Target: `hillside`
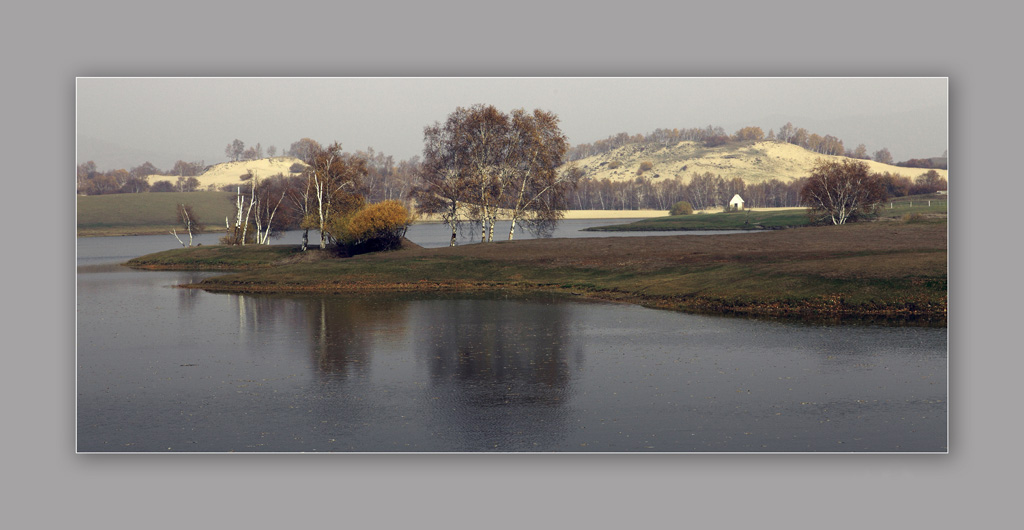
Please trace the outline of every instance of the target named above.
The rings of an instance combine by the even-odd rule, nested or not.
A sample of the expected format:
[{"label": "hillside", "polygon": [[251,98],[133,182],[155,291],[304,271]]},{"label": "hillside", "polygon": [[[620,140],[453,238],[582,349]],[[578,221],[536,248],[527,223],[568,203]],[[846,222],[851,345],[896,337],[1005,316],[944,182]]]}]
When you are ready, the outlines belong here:
[{"label": "hillside", "polygon": [[[293,164],[307,165],[299,159],[292,157],[276,157],[253,160],[221,163],[211,167],[201,175],[196,177],[200,182],[201,189],[205,190],[212,184],[218,189],[222,186],[241,183],[240,177],[246,175],[249,170],[255,171],[260,178],[270,177],[279,174],[287,176],[298,175],[290,170]],[[178,177],[161,175],[149,175],[148,180],[151,185],[161,181],[176,182]]]},{"label": "hillside", "polygon": [[[662,178],[680,176],[687,182],[694,175],[708,172],[719,175],[725,179],[739,177],[749,184],[772,179],[787,181],[808,176],[817,159],[841,159],[846,157],[822,155],[792,144],[767,141],[726,145],[718,147],[705,147],[702,143],[685,141],[672,146],[642,145],[636,144],[626,145],[611,151],[576,161],[576,165],[583,170],[586,176],[598,179],[624,180],[637,177],[636,173],[642,162],[650,161],[654,168],[645,172],[645,176]],[[888,172],[914,178],[927,172],[927,169],[901,167],[865,160],[871,171],[880,173]],[[609,169],[609,165],[616,161],[622,164],[617,169]],[[948,178],[946,170],[935,170],[944,178]]]}]

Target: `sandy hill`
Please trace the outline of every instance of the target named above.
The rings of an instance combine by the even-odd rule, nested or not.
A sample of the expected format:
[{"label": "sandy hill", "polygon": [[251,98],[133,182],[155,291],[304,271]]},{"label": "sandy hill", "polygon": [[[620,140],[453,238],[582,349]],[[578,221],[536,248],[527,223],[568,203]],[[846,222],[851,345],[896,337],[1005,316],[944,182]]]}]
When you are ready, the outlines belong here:
[{"label": "sandy hill", "polygon": [[[816,161],[821,158],[835,160],[846,158],[815,153],[793,144],[766,141],[737,145],[728,145],[717,147],[705,147],[702,143],[686,141],[672,146],[661,146],[632,144],[601,154],[576,161],[576,165],[583,170],[587,176],[599,179],[623,180],[637,177],[636,173],[642,162],[649,161],[654,167],[643,174],[650,177],[669,178],[680,176],[687,182],[694,175],[708,172],[719,175],[726,179],[739,177],[748,183],[756,183],[774,178],[785,181],[808,176]],[[872,172],[888,172],[914,178],[929,171],[925,169],[899,167],[866,160]],[[943,178],[948,178],[947,170],[936,170]],[[616,161],[622,165],[612,170],[608,167]]]},{"label": "sandy hill", "polygon": [[[241,177],[246,175],[249,170],[255,171],[259,178],[265,178],[280,174],[291,176],[300,174],[290,171],[293,164],[307,165],[299,159],[292,157],[276,157],[254,160],[221,163],[211,167],[201,175],[196,177],[200,182],[201,189],[206,190],[211,184],[218,188],[224,185],[241,183]],[[169,181],[174,184],[177,180],[177,176],[151,175],[148,179],[150,185],[160,181]]]}]

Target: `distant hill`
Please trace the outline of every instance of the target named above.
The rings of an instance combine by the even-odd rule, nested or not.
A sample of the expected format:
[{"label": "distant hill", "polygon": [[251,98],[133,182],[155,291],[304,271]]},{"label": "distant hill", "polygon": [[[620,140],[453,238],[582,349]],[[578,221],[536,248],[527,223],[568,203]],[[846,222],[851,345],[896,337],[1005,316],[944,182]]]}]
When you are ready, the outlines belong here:
[{"label": "distant hill", "polygon": [[[642,174],[649,177],[668,178],[679,176],[686,182],[694,175],[709,172],[728,180],[738,176],[750,184],[769,180],[773,178],[786,182],[808,175],[818,159],[839,160],[846,157],[819,154],[792,144],[771,141],[732,143],[717,147],[706,147],[700,142],[685,141],[672,146],[630,144],[605,153],[577,160],[576,165],[588,177],[618,181],[636,178],[638,169],[643,162],[651,162],[652,168]],[[913,178],[925,173],[928,169],[901,167],[865,160],[873,172],[898,174]],[[947,171],[939,169],[938,173],[948,180]],[[612,168],[616,163],[621,164],[616,168]]]},{"label": "distant hill", "polygon": [[[225,185],[238,184],[242,182],[241,177],[246,175],[249,170],[255,171],[260,179],[282,174],[287,177],[300,174],[291,170],[293,165],[298,164],[304,168],[308,165],[296,157],[274,157],[254,160],[230,162],[213,165],[202,174],[195,177],[200,181],[200,189],[206,190],[211,184],[218,188]],[[178,177],[162,175],[151,175],[147,178],[150,184],[162,181],[176,182]]]}]

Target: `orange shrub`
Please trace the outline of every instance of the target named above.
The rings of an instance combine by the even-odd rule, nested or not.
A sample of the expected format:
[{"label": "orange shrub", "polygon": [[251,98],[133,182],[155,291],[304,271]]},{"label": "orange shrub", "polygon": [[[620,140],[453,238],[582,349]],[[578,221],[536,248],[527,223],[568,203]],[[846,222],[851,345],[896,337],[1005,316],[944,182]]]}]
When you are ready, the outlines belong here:
[{"label": "orange shrub", "polygon": [[354,254],[399,248],[408,227],[412,221],[410,213],[400,202],[391,200],[365,206],[353,214],[349,219],[343,235],[339,242],[339,247],[343,247],[349,254]]}]

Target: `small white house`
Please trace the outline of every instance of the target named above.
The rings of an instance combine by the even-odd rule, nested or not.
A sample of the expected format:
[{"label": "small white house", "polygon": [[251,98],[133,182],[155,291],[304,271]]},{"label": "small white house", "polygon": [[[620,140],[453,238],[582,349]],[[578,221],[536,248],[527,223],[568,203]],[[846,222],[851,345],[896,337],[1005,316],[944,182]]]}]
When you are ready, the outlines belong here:
[{"label": "small white house", "polygon": [[744,202],[742,198],[736,193],[733,198],[730,200],[729,205],[730,209],[739,210],[743,209]]}]

